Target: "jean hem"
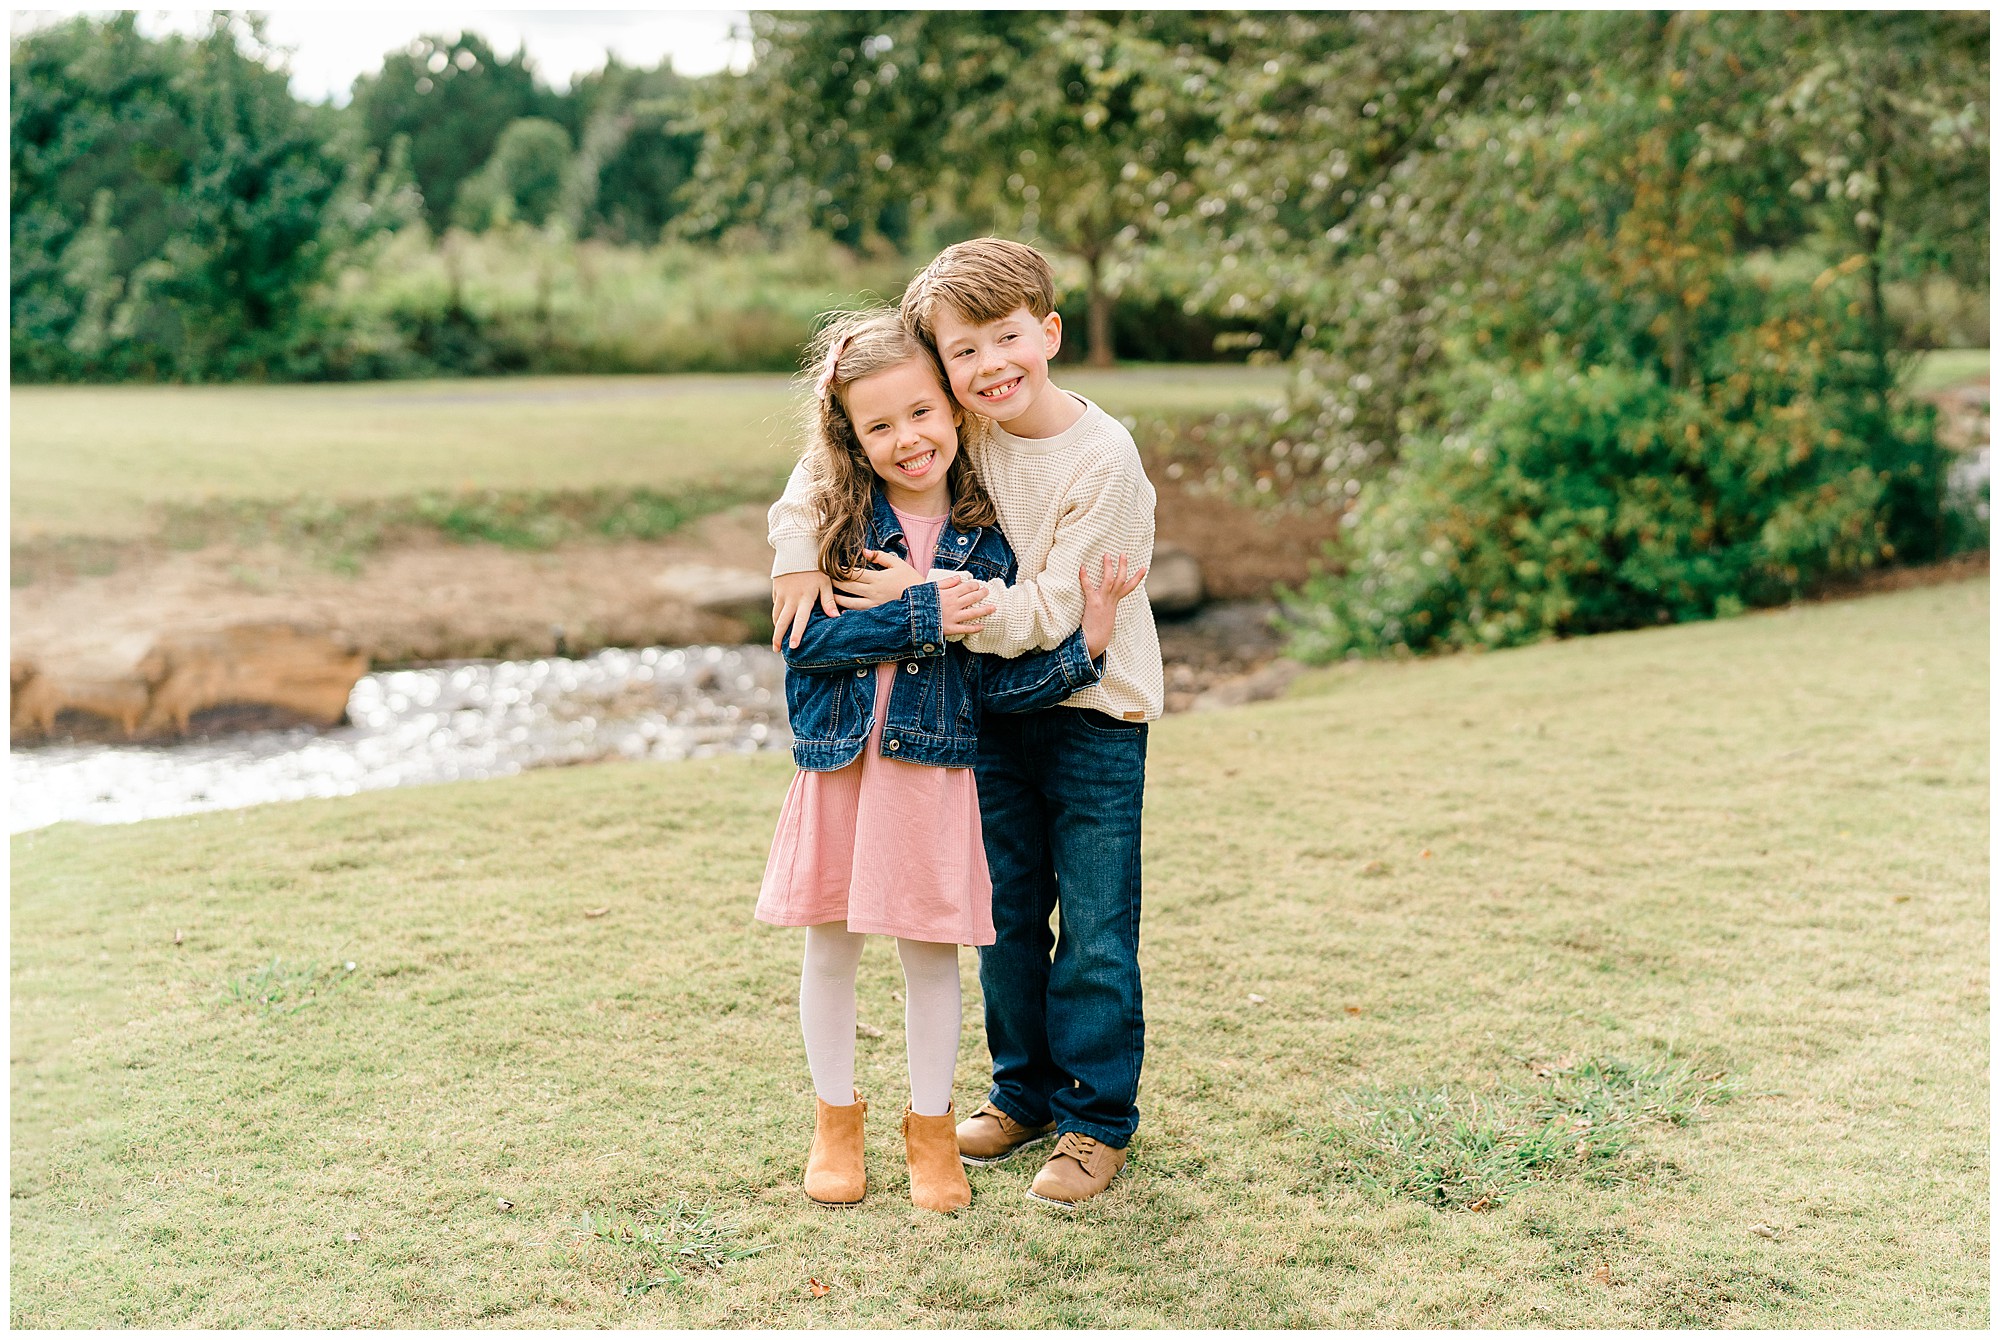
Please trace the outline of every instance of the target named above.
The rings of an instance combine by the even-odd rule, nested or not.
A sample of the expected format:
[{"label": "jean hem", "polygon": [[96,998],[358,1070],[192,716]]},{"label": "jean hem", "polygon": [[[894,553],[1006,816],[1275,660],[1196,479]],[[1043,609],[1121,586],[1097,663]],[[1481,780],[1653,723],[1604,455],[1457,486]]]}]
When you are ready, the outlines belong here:
[{"label": "jean hem", "polygon": [[1073,1132],[1094,1139],[1112,1148],[1125,1149],[1135,1131],[1116,1131],[1112,1128],[1090,1123],[1069,1121],[1058,1123],[1057,1136]]},{"label": "jean hem", "polygon": [[1025,1128],[1034,1129],[1047,1125],[1053,1118],[1053,1113],[1039,1121],[1028,1119],[1022,1111],[1009,1102],[1004,1101],[997,1090],[990,1090],[986,1101],[1001,1111],[1012,1120]]}]

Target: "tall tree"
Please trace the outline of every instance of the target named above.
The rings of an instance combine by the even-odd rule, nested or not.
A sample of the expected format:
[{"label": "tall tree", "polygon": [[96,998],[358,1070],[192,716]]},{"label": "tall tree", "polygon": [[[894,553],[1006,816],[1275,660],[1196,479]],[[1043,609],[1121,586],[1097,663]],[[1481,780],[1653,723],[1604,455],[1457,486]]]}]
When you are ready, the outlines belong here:
[{"label": "tall tree", "polygon": [[1875,387],[1884,394],[1894,381],[1890,355],[1897,342],[1884,297],[1885,282],[1937,271],[1982,289],[1986,284],[1990,130],[1985,116],[1990,82],[1990,20],[1984,13],[1821,12],[1787,27],[1781,78],[1768,103],[1769,125],[1781,134],[1797,165],[1792,191],[1812,203],[1830,248],[1858,259]]},{"label": "tall tree", "polygon": [[1183,151],[1209,130],[1183,85],[1210,63],[1195,43],[1204,25],[1195,17],[1141,12],[1067,15],[970,11],[890,12],[753,14],[757,59],[748,76],[716,86],[707,104],[710,139],[700,170],[703,204],[693,224],[714,230],[743,219],[802,222],[856,245],[878,236],[903,246],[920,226],[933,236],[1004,229],[1077,257],[1086,268],[1087,340],[1093,362],[1110,362],[1108,267],[1116,249],[1146,235],[1186,193]]},{"label": "tall tree", "polygon": [[423,198],[425,217],[436,232],[452,221],[461,185],[491,159],[503,130],[522,117],[562,115],[561,100],[537,82],[523,49],[508,57],[499,56],[478,34],[463,33],[454,38],[429,34],[386,56],[381,72],[356,79],[352,103],[368,144],[383,154],[398,135],[408,138],[410,168]]},{"label": "tall tree", "polygon": [[[267,62],[259,24],[222,14],[198,37],[145,38],[128,12],[100,21],[78,18],[13,39],[10,78],[12,366],[25,377],[157,377],[202,379],[282,375],[299,339],[310,294],[348,230],[367,213],[356,170],[326,146],[323,126],[292,100],[285,72]],[[344,188],[356,207],[350,220],[339,217]]]},{"label": "tall tree", "polygon": [[684,187],[692,176],[702,143],[702,132],[691,120],[693,94],[689,83],[664,60],[652,70],[628,67],[611,58],[603,70],[584,75],[573,84],[568,100],[577,125],[578,149],[565,208],[579,230],[619,241],[652,244],[664,226],[685,208]]},{"label": "tall tree", "polygon": [[[1439,373],[1470,358],[1641,365],[1672,387],[1696,388],[1721,375],[1737,336],[1764,303],[1751,249],[1813,247],[1817,217],[1824,266],[1870,243],[1897,252],[1884,271],[1906,277],[1928,262],[1917,208],[1905,228],[1859,238],[1855,215],[1832,221],[1809,199],[1816,191],[1868,189],[1850,161],[1866,138],[1824,93],[1831,68],[1887,70],[1908,61],[1897,87],[1911,90],[1901,146],[1912,177],[1984,160],[1984,17],[1904,16],[1930,26],[1827,15],[1828,31],[1809,39],[1790,17],[1756,13],[1445,14],[1225,15],[1223,69],[1206,96],[1222,128],[1194,153],[1200,198],[1174,221],[1174,244],[1208,272],[1199,300],[1250,308],[1283,301],[1302,324],[1306,352],[1291,414],[1253,470],[1284,488],[1354,494],[1357,474],[1396,456],[1408,436],[1437,429],[1447,408]],[[1950,218],[1979,243],[1982,288],[1985,193],[1959,189]],[[1788,126],[1791,105],[1811,109],[1810,125]],[[1825,285],[1855,282],[1852,268],[1828,270]],[[1832,29],[1852,47],[1840,58]]]},{"label": "tall tree", "polygon": [[518,221],[539,227],[560,210],[573,168],[574,155],[569,135],[560,124],[545,118],[529,117],[511,122],[502,133],[489,162],[460,188],[453,220],[480,231],[496,223]]}]

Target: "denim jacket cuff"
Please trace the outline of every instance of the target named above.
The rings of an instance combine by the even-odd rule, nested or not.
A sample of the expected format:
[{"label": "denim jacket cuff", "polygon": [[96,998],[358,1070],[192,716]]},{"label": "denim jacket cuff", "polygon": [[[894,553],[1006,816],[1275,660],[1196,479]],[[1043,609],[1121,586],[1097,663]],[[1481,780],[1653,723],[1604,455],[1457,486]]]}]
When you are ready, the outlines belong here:
[{"label": "denim jacket cuff", "polygon": [[911,637],[911,654],[915,656],[935,656],[944,654],[945,640],[943,636],[939,587],[933,582],[925,582],[909,587],[905,593],[908,603]]},{"label": "denim jacket cuff", "polygon": [[1090,656],[1080,628],[1058,647],[1058,661],[1065,681],[1073,692],[1092,686],[1101,680],[1105,666],[1105,657],[1101,655],[1093,660]]}]

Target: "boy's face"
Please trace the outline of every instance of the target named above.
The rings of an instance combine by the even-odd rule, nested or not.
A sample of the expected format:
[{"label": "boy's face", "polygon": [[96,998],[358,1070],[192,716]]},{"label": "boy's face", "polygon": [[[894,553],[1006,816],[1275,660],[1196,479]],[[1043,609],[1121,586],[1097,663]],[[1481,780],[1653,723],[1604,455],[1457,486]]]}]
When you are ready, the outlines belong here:
[{"label": "boy's face", "polygon": [[1047,402],[1048,364],[1061,347],[1061,318],[1053,312],[1038,319],[1024,305],[996,320],[976,324],[946,306],[934,318],[932,335],[953,394],[959,404],[1004,426],[1019,426],[1026,415],[1031,423],[1037,402]]}]

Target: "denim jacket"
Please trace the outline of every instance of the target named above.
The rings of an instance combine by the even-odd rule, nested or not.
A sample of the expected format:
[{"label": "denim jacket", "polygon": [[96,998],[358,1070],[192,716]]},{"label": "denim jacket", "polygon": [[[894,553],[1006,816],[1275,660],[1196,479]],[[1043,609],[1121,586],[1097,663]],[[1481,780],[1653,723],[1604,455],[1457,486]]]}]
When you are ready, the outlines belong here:
[{"label": "denim jacket", "polygon": [[[1029,712],[1056,705],[1101,678],[1103,661],[1090,659],[1080,628],[1056,648],[1011,658],[973,653],[943,637],[938,585],[929,581],[910,587],[903,596],[868,610],[847,610],[831,618],[816,606],[797,647],[782,645],[787,664],[786,691],[797,766],[810,772],[835,770],[858,759],[872,728],[877,664],[899,662],[882,737],[882,756],[934,766],[969,767],[974,763],[982,711]],[[1017,569],[1014,555],[997,526],[960,530],[947,520],[940,533],[930,572],[962,571],[976,580],[1012,580]],[[878,484],[864,544],[909,558],[902,528]]]}]

